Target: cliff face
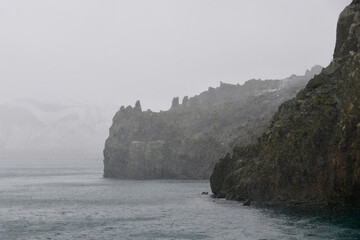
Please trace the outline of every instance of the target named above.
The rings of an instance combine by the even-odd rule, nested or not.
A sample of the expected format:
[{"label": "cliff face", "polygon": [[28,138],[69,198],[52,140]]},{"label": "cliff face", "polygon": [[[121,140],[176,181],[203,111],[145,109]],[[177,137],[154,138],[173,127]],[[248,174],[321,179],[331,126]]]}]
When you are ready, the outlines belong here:
[{"label": "cliff face", "polygon": [[180,105],[178,97],[173,99],[171,110],[158,113],[142,110],[139,102],[133,107],[121,108],[114,117],[109,136],[105,144],[104,157],[104,177],[131,179],[208,179],[218,159],[237,145],[243,145],[257,138],[263,130],[265,125],[281,103],[295,96],[297,92],[305,86],[309,79],[320,72],[322,68],[316,65],[311,71],[307,71],[305,76],[295,76],[282,80],[251,80],[242,85],[221,84],[219,88],[211,88],[197,96],[191,98],[185,97]]},{"label": "cliff face", "polygon": [[329,204],[360,205],[360,58],[360,1],[354,1],[340,14],[337,32],[337,40],[333,61],[321,74],[314,77],[296,97],[282,104],[272,119],[266,132],[258,139],[257,143],[233,149],[233,155],[228,154],[217,163],[211,178],[211,186],[213,193],[217,196],[237,200],[249,199],[263,201],[288,201],[300,203]]}]

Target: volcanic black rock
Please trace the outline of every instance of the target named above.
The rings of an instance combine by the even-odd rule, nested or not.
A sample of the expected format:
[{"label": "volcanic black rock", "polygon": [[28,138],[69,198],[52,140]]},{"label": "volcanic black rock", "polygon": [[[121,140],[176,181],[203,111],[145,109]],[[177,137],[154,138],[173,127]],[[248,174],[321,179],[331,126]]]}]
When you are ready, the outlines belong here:
[{"label": "volcanic black rock", "polygon": [[211,178],[211,186],[213,193],[217,196],[235,200],[248,199],[260,201],[282,201],[296,203],[328,205],[360,205],[360,54],[360,1],[354,1],[340,14],[337,30],[337,41],[333,60],[329,66],[311,80],[304,89],[297,94],[296,98],[287,101],[281,105],[270,122],[268,128],[255,144],[234,148],[232,156],[228,154],[217,163]]},{"label": "volcanic black rock", "polygon": [[194,97],[184,97],[180,105],[178,96],[173,99],[171,109],[160,113],[149,111],[142,111],[140,101],[136,103],[135,107],[121,107],[113,119],[109,137],[106,142],[104,153],[104,177],[131,179],[208,179],[218,159],[237,145],[244,145],[260,136],[266,124],[281,103],[295,96],[298,91],[306,86],[307,82],[316,74],[320,73],[322,67],[316,66],[311,71],[307,71],[305,76],[292,76],[283,80],[251,80],[242,85],[236,85],[221,83],[220,87],[212,88]]}]

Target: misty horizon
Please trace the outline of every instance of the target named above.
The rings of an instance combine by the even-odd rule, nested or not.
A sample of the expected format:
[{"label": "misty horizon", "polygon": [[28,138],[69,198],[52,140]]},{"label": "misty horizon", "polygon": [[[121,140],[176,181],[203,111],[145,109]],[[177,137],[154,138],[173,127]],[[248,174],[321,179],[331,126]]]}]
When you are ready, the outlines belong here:
[{"label": "misty horizon", "polygon": [[214,0],[0,0],[0,239],[18,239],[165,239],[360,239],[360,0],[278,0],[272,1]]},{"label": "misty horizon", "polygon": [[140,100],[144,109],[150,109],[154,111],[167,110],[170,106],[172,97],[194,96],[210,87],[218,87],[220,81],[233,84],[242,83],[250,79],[283,79],[293,74],[303,75],[306,69],[318,64],[326,67],[331,60],[334,47],[337,16],[350,1],[274,1],[270,4],[265,1],[250,2],[228,1],[137,1],[125,2],[109,1],[105,3],[98,1],[37,1],[1,1],[0,7],[0,80],[3,86],[0,91],[0,101],[16,98],[55,99],[97,103],[109,102],[119,105],[134,105],[136,100]]}]

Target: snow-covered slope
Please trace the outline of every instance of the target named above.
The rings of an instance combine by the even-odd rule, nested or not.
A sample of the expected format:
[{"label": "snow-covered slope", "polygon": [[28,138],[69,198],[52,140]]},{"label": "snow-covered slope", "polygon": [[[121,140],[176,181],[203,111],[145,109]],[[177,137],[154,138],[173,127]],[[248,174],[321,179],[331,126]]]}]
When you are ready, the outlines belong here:
[{"label": "snow-covered slope", "polygon": [[59,153],[64,153],[79,152],[84,153],[97,152],[101,153],[105,140],[108,135],[108,129],[111,124],[112,115],[117,110],[115,105],[93,105],[74,102],[56,101],[42,101],[31,99],[23,99],[0,102],[0,153],[5,152],[31,152],[35,151]]}]

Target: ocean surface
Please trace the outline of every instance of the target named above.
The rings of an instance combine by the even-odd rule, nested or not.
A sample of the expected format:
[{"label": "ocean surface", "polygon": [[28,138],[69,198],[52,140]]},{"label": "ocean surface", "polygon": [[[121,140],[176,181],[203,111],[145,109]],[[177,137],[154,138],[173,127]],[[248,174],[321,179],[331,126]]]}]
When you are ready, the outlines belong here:
[{"label": "ocean surface", "polygon": [[0,157],[0,240],[23,239],[164,239],[360,239],[360,213],[354,210],[330,211],[305,211],[285,209],[246,207],[237,202],[215,199],[208,195],[201,195],[202,191],[210,192],[209,181],[131,181],[103,179],[102,174],[103,167],[101,158],[71,158],[61,159],[41,158],[24,160],[15,158]]}]

